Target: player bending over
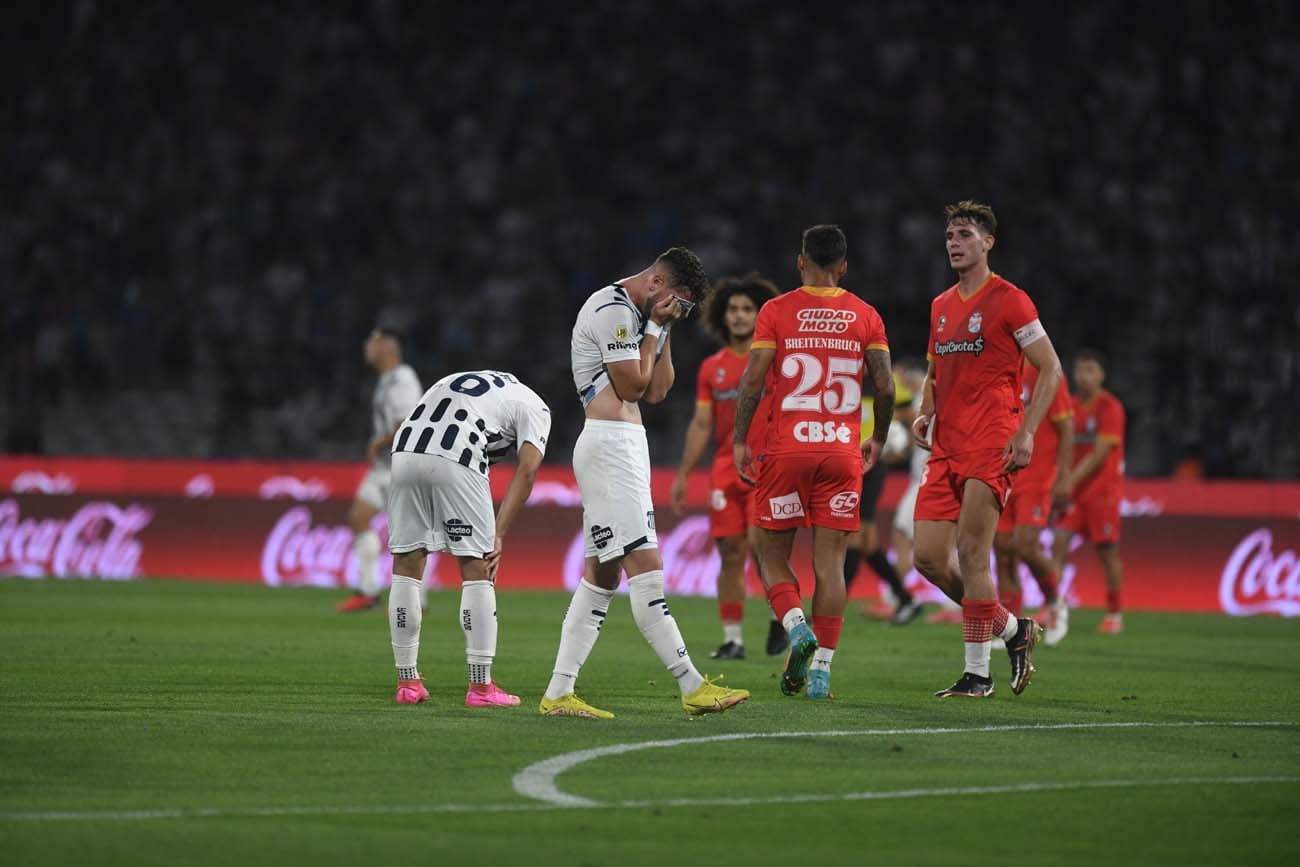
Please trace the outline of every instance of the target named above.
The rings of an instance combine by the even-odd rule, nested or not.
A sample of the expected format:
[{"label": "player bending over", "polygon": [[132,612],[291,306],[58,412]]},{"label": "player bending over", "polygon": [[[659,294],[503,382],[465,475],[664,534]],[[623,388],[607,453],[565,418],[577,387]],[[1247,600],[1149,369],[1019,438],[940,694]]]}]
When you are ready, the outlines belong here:
[{"label": "player bending over", "polygon": [[[465,636],[469,681],[465,702],[470,707],[518,706],[519,698],[500,689],[491,678],[498,631],[495,585],[504,539],[530,494],[545,450],[551,422],[549,409],[540,397],[509,372],[485,371],[454,373],[440,380],[424,394],[400,428],[392,450],[393,483],[389,507],[389,544],[395,560],[388,609],[392,647],[398,675],[397,703],[421,703],[429,697],[418,672],[418,650],[422,617],[420,592],[428,552],[449,552],[457,558],[463,586],[458,619]],[[507,456],[516,447],[519,461],[494,521],[488,466]]]},{"label": "player bending over", "polygon": [[[989,671],[991,635],[1003,637],[1011,661],[1011,690],[1018,695],[1028,686],[1033,672],[1031,650],[1041,636],[1041,627],[1033,620],[1014,617],[998,602],[989,568],[991,546],[1001,512],[1010,493],[1013,474],[1030,464],[1036,431],[1046,415],[1062,378],[1059,360],[1027,294],[990,270],[987,257],[995,242],[996,218],[989,206],[967,200],[947,208],[946,246],[949,262],[960,280],[932,302],[928,367],[920,412],[912,427],[917,444],[932,450],[915,506],[915,562],[918,570],[962,606],[966,661],[963,676],[935,696],[992,697],[995,687]],[[1024,355],[1040,373],[1027,408],[1020,400],[1020,369]]]},{"label": "player bending over", "polygon": [[[858,508],[863,472],[876,462],[893,414],[894,390],[885,326],[874,308],[838,286],[847,269],[845,236],[837,226],[821,225],[806,229],[797,265],[805,285],[766,304],[759,314],[749,359],[740,384],[734,435],[734,459],[741,476],[754,480],[757,518],[762,535],[763,571],[769,603],[789,633],[791,648],[779,687],[785,695],[796,695],[808,684],[808,698],[830,699],[830,667],[842,627],[846,597],[843,566],[848,537],[858,529]],[[813,570],[815,578],[811,629],[803,612],[798,581],[789,563],[797,528],[813,528]],[[860,404],[864,361],[875,388],[873,438],[860,442]],[[767,433],[761,461],[756,461],[747,439],[763,391],[769,395]]]},{"label": "player bending over", "polygon": [[[753,487],[742,481],[735,469],[731,448],[738,386],[748,355],[759,309],[779,293],[774,284],[754,272],[742,277],[724,278],[714,287],[705,304],[705,320],[712,334],[726,342],[723,348],[703,361],[698,374],[696,410],[686,433],[682,457],[672,489],[673,506],[679,515],[683,512],[688,476],[702,458],[712,433],[714,451],[710,475],[710,531],[717,544],[721,562],[717,588],[720,617],[723,625],[723,644],[709,656],[718,659],[745,659],[742,626],[748,553],[752,553],[761,572],[760,536],[751,517]],[[773,656],[785,650],[789,642],[783,625],[771,617],[765,652]]]},{"label": "player bending over", "polygon": [[580,310],[572,333],[571,360],[575,385],[587,419],[574,447],[573,464],[583,504],[585,548],[584,577],[580,580],[565,617],[552,678],[538,709],[542,715],[609,719],[613,714],[587,704],[574,694],[577,677],[596,641],[622,572],[626,570],[633,618],[644,637],[679,686],[683,708],[691,715],[723,711],[749,698],[748,691],[723,688],[702,676],[694,666],[665,598],[663,567],[655,530],[648,448],[639,405],[642,398],[654,404],[664,400],[674,381],[668,330],[672,323],[687,314],[708,287],[708,278],[694,252],[677,246],[662,253],[648,269],[594,292]]}]

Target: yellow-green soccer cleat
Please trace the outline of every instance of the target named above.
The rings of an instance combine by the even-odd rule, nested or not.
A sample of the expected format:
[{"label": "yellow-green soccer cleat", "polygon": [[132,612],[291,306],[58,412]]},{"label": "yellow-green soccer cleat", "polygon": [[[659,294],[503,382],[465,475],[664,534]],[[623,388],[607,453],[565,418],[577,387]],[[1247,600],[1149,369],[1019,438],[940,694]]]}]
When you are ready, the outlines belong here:
[{"label": "yellow-green soccer cleat", "polygon": [[539,706],[539,713],[544,716],[561,717],[576,717],[592,719],[613,719],[615,715],[610,712],[593,707],[577,697],[573,692],[553,700],[543,696]]},{"label": "yellow-green soccer cleat", "polygon": [[682,697],[683,708],[691,715],[698,715],[723,712],[747,700],[751,696],[747,690],[722,687],[706,677],[700,687],[688,695]]}]

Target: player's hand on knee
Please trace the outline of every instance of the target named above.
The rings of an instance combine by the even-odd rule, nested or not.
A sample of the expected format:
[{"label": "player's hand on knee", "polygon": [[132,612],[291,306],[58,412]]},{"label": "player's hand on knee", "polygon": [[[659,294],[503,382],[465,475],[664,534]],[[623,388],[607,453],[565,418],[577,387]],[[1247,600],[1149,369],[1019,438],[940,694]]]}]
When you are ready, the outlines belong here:
[{"label": "player's hand on knee", "polygon": [[500,564],[503,540],[501,536],[497,535],[494,541],[493,551],[486,555],[484,559],[487,570],[487,579],[495,583]]}]

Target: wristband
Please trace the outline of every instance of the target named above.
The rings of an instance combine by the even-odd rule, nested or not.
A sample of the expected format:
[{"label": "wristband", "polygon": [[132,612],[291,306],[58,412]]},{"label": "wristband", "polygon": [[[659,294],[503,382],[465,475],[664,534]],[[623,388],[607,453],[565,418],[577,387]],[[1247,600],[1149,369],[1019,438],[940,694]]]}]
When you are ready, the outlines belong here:
[{"label": "wristband", "polygon": [[658,338],[664,332],[664,327],[660,325],[652,320],[647,320],[644,326],[643,332],[645,336],[652,336]]}]

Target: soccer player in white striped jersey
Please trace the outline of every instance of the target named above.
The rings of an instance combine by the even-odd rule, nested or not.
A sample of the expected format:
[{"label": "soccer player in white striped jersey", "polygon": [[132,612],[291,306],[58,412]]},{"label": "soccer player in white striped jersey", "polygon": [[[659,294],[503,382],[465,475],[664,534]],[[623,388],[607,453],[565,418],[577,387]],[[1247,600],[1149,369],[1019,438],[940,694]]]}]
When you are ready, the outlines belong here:
[{"label": "soccer player in white striped jersey", "polygon": [[[389,545],[394,561],[388,612],[398,683],[396,702],[415,704],[429,698],[418,671],[418,649],[422,617],[421,588],[428,552],[449,552],[457,558],[463,585],[458,619],[465,637],[469,682],[465,703],[469,707],[516,706],[520,699],[499,688],[491,676],[498,631],[495,586],[505,536],[530,495],[552,425],[549,409],[539,396],[510,373],[485,370],[452,374],[440,380],[423,395],[399,430],[392,451],[393,484],[389,505]],[[519,461],[494,521],[488,466],[507,457],[513,447]]]},{"label": "soccer player in white striped jersey", "polygon": [[574,695],[577,676],[595,644],[622,572],[626,570],[633,618],[648,643],[678,683],[683,707],[690,715],[724,711],[750,697],[748,691],[723,688],[699,674],[665,600],[663,566],[655,531],[648,448],[638,401],[658,403],[665,399],[674,379],[668,331],[672,323],[686,315],[708,288],[708,279],[697,256],[686,248],[674,247],[661,254],[648,269],[596,291],[580,309],[572,334],[571,359],[575,385],[587,419],[574,447],[573,464],[583,503],[586,565],[565,617],[553,675],[538,709],[542,715],[609,719],[614,714],[591,706]]},{"label": "soccer player in white striped jersey", "polygon": [[371,332],[364,344],[365,361],[379,373],[372,402],[372,438],[366,451],[370,468],[358,489],[349,512],[349,523],[354,534],[352,549],[358,563],[358,587],[350,597],[337,605],[336,610],[347,613],[369,610],[379,604],[378,560],[381,547],[378,536],[370,526],[377,513],[386,512],[391,478],[390,448],[398,428],[419,399],[422,389],[418,376],[412,368],[403,362],[403,339],[396,330],[381,326]]}]

